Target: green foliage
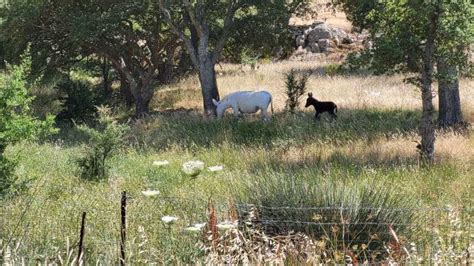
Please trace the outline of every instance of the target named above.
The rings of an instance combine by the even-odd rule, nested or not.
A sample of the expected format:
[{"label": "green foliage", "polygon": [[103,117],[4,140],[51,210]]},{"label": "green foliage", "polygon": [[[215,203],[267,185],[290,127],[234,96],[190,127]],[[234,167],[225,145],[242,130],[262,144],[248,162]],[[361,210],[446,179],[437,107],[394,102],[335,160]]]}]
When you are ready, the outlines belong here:
[{"label": "green foliage", "polygon": [[474,42],[474,2],[467,0],[461,0],[459,1],[451,1],[441,4],[441,19],[437,34],[437,53],[438,57],[446,58],[448,64],[452,65],[456,65],[463,71],[468,70],[474,64],[469,58],[470,55],[467,51]]},{"label": "green foliage", "polygon": [[53,131],[53,116],[48,116],[45,121],[41,121],[32,116],[30,106],[33,99],[29,94],[28,89],[30,85],[27,81],[27,76],[31,67],[29,57],[24,57],[21,64],[16,66],[8,66],[6,74],[0,77],[0,152],[3,152],[5,147],[9,144],[15,143],[21,140],[29,139],[33,139],[41,134]]},{"label": "green foliage", "polygon": [[73,80],[68,78],[56,85],[57,89],[66,96],[63,100],[63,110],[58,115],[58,120],[80,123],[84,123],[91,122],[97,113],[97,108],[95,107],[104,104],[104,100],[102,95],[98,95],[96,91],[85,81]]},{"label": "green foliage", "polygon": [[[396,185],[386,181],[381,181],[375,177],[360,176],[357,180],[347,179],[343,176],[333,178],[316,175],[310,176],[302,176],[296,175],[288,176],[282,175],[262,176],[258,178],[258,182],[248,182],[245,195],[241,200],[256,207],[258,220],[263,223],[262,229],[272,235],[286,235],[291,232],[302,232],[327,242],[326,246],[327,250],[344,250],[344,246],[351,247],[356,254],[363,254],[364,249],[373,250],[384,250],[384,245],[390,241],[391,237],[387,232],[387,224],[394,224],[394,228],[398,235],[412,240],[416,233],[413,229],[422,230],[415,225],[417,217],[414,209],[419,206],[417,200],[400,194]],[[381,252],[379,256],[388,256]],[[301,221],[296,223],[291,221]]]},{"label": "green foliage", "polygon": [[334,63],[332,64],[328,64],[324,69],[325,74],[329,76],[333,76],[341,73],[341,65],[339,64]]},{"label": "green foliage", "polygon": [[29,93],[28,88],[32,85],[27,82],[27,76],[31,67],[30,57],[24,54],[21,64],[12,66],[8,64],[6,72],[2,75],[0,73],[0,183],[2,187],[0,192],[0,196],[6,193],[9,188],[14,184],[14,164],[4,157],[4,153],[7,146],[11,145],[23,140],[32,140],[43,134],[52,133],[56,131],[53,127],[54,117],[49,114],[44,121],[39,120],[33,116],[30,108],[33,98]]},{"label": "green foliage", "polygon": [[355,25],[370,30],[374,45],[369,57],[362,57],[376,74],[398,72],[402,71],[419,72],[423,53],[424,42],[427,38],[428,28],[430,24],[428,19],[435,11],[440,22],[436,30],[436,57],[448,59],[450,64],[458,66],[461,70],[470,68],[467,49],[474,39],[474,6],[469,0],[453,1],[433,1],[429,3],[421,0],[411,1],[386,0],[380,1],[373,0],[355,1],[337,0],[337,4],[342,6],[349,18]]},{"label": "green foliage", "polygon": [[240,57],[240,63],[246,64],[251,66],[252,69],[255,69],[257,63],[260,56],[260,55],[253,51],[247,49],[243,51],[242,52]]},{"label": "green foliage", "polygon": [[[242,2],[242,7],[236,14],[230,36],[223,56],[238,62],[244,62],[248,56],[253,58],[257,56],[264,58],[275,57],[281,57],[289,54],[294,49],[291,33],[288,27],[288,22],[292,14],[297,10],[306,6],[308,1],[300,0],[291,2],[279,0],[275,1],[263,1],[247,0]],[[248,55],[251,50],[252,54]]]},{"label": "green foliage", "polygon": [[101,71],[101,75],[108,77],[110,65],[122,84],[127,83],[133,92],[126,97],[137,97],[144,101],[136,101],[136,114],[140,115],[150,109],[148,105],[156,87],[170,82],[181,73],[182,67],[186,69],[190,66],[179,64],[181,58],[177,52],[182,44],[177,42],[177,38],[162,21],[156,2],[140,0],[100,1],[91,1],[78,4],[72,4],[68,1],[52,2],[9,0],[9,5],[0,15],[6,21],[0,25],[0,30],[5,33],[5,43],[8,49],[8,58],[16,59],[30,42],[35,72],[42,74],[49,73],[69,73],[71,69],[79,65],[84,61],[94,61],[101,60],[107,64]]},{"label": "green foliage", "polygon": [[[206,222],[209,197],[216,203],[218,223],[227,219],[227,201],[235,195],[247,204],[247,192],[264,191],[265,184],[269,186],[265,195],[273,191],[275,199],[282,193],[282,197],[271,205],[290,203],[298,197],[309,200],[297,206],[307,206],[313,202],[309,195],[320,198],[316,193],[320,184],[322,188],[339,189],[334,193],[345,202],[357,202],[361,194],[350,194],[360,192],[370,184],[392,186],[381,189],[393,197],[397,187],[401,199],[416,197],[421,202],[419,208],[431,210],[436,207],[469,205],[472,200],[470,188],[473,167],[468,158],[469,153],[441,161],[431,169],[418,167],[416,157],[404,143],[409,143],[417,127],[418,116],[415,110],[379,110],[355,109],[341,112],[340,120],[330,123],[313,124],[310,117],[277,115],[272,122],[264,125],[258,121],[244,121],[224,120],[217,122],[190,116],[153,116],[134,124],[133,137],[143,141],[140,149],[129,148],[116,154],[108,165],[115,175],[107,182],[79,182],[70,161],[82,151],[77,145],[61,145],[61,143],[19,144],[8,150],[12,153],[19,153],[22,176],[37,176],[32,189],[13,200],[2,202],[0,239],[16,239],[10,245],[12,251],[11,260],[21,263],[22,257],[27,265],[48,259],[49,263],[60,263],[77,256],[77,249],[69,248],[77,237],[80,211],[87,210],[87,236],[86,264],[112,264],[117,262],[120,233],[117,227],[120,192],[126,190],[131,199],[127,214],[127,251],[129,264],[191,264],[203,259],[196,245],[203,235],[184,231],[190,224]],[[425,220],[425,235],[406,240],[416,243],[421,258],[430,257],[423,251],[438,251],[436,241],[422,250],[418,244],[438,229],[438,224],[450,226],[442,210],[433,213],[433,219]],[[224,171],[205,172],[193,181],[182,175],[182,163],[193,159],[203,160],[207,166],[224,165]],[[469,231],[455,233],[466,242],[452,239],[440,229],[440,238],[456,247],[461,255],[469,244]],[[170,227],[159,220],[166,215],[176,216],[180,219]],[[472,136],[456,136],[454,141],[442,145],[454,145],[472,140]],[[306,185],[311,192],[306,198],[304,194],[287,195],[291,188],[283,186],[295,185],[297,193],[303,193]],[[141,192],[148,189],[159,190],[161,195],[146,198]],[[169,160],[169,165],[158,167],[152,164],[156,160]],[[26,217],[20,216],[26,203],[32,201]],[[76,141],[70,133],[61,136],[67,143]],[[455,223],[469,228],[470,220],[466,219]],[[258,187],[250,191],[248,184],[254,184]],[[328,241],[326,251],[335,246]],[[330,213],[318,213],[330,218]],[[257,200],[259,195],[248,195]],[[392,149],[402,153],[391,154]],[[330,192],[322,191],[327,198]],[[374,194],[381,200],[382,194]]]},{"label": "green foliage", "polygon": [[359,32],[365,29],[371,28],[376,21],[375,15],[379,12],[383,12],[383,6],[380,1],[376,0],[361,0],[357,1],[347,0],[333,0],[333,4],[342,8],[346,15],[348,19],[352,22],[354,26],[359,28]]},{"label": "green foliage", "polygon": [[108,161],[119,148],[123,145],[124,137],[129,128],[127,125],[120,124],[112,117],[110,108],[104,107],[97,107],[99,115],[97,128],[92,128],[85,125],[82,125],[77,128],[89,136],[89,142],[84,156],[77,161],[80,168],[82,178],[88,180],[99,180],[107,177],[107,171],[109,167]]},{"label": "green foliage", "polygon": [[346,60],[342,63],[344,64],[340,65],[337,72],[340,73],[346,73],[350,74],[362,72],[366,72],[370,71],[371,63],[373,55],[368,51],[363,51],[361,52],[352,52],[348,54]]},{"label": "green foliage", "polygon": [[300,98],[306,93],[307,89],[307,82],[309,78],[311,73],[309,72],[298,74],[297,70],[292,69],[285,75],[286,95],[287,95],[286,106],[287,111],[294,113],[299,105]]},{"label": "green foliage", "polygon": [[14,172],[16,165],[15,163],[10,160],[6,159],[2,154],[0,157],[0,199],[1,199],[12,192],[12,187],[14,187],[16,179]]}]

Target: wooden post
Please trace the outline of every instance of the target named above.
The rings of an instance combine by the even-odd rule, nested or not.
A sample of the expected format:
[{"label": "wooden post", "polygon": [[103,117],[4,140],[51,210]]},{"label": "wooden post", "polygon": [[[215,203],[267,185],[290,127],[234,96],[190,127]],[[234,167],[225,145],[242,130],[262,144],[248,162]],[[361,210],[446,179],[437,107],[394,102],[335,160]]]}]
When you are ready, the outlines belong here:
[{"label": "wooden post", "polygon": [[86,212],[83,212],[82,215],[81,227],[80,232],[79,246],[79,250],[77,260],[77,264],[80,265],[82,255],[83,251],[83,244],[85,229],[85,224]]},{"label": "wooden post", "polygon": [[126,233],[126,208],[127,200],[126,191],[122,191],[121,202],[121,236],[120,249],[121,253],[120,258],[120,265],[125,265],[125,253]]}]

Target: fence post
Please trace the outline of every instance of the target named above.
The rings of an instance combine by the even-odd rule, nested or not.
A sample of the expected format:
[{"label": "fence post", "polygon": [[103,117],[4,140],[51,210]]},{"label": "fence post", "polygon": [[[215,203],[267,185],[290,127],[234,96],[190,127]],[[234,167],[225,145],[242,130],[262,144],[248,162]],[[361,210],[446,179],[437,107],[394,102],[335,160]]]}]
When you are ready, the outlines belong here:
[{"label": "fence post", "polygon": [[85,224],[86,212],[83,212],[82,214],[82,218],[80,232],[79,246],[79,250],[77,260],[77,264],[80,265],[80,263],[83,251],[83,244],[85,229]]},{"label": "fence post", "polygon": [[121,202],[121,233],[120,252],[121,250],[120,259],[120,265],[125,265],[125,253],[126,233],[126,208],[127,200],[126,191],[122,191]]}]

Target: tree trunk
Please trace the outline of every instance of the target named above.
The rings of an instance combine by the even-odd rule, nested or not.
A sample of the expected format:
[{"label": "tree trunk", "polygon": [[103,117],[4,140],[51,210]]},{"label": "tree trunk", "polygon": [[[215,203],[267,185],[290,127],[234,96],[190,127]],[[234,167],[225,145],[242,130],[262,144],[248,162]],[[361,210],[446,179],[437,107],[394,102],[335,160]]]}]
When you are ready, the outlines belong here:
[{"label": "tree trunk", "polygon": [[420,150],[420,154],[422,161],[433,162],[434,158],[435,128],[433,118],[434,120],[434,108],[432,100],[433,98],[432,94],[431,81],[430,74],[424,68],[422,76],[423,81],[422,88],[422,114],[420,130],[421,142]]},{"label": "tree trunk", "polygon": [[129,83],[127,82],[121,81],[120,90],[121,97],[122,97],[125,102],[126,106],[129,108],[133,106],[134,102],[134,100]]},{"label": "tree trunk", "polygon": [[219,101],[220,99],[218,91],[215,70],[210,57],[204,58],[200,58],[199,78],[201,86],[203,99],[203,105],[205,114],[209,116],[216,116],[216,108],[214,105],[212,100],[214,99]]},{"label": "tree trunk", "polygon": [[147,115],[150,113],[150,109],[149,107],[152,97],[150,97],[145,94],[138,94],[136,98],[135,96],[135,117],[139,118]]},{"label": "tree trunk", "polygon": [[434,161],[435,128],[433,118],[434,120],[434,111],[433,100],[432,85],[434,62],[434,58],[436,31],[438,19],[438,12],[435,12],[431,15],[428,27],[427,38],[423,58],[423,66],[421,71],[422,115],[420,129],[421,143],[418,147],[420,151],[420,155],[422,162],[431,163]]},{"label": "tree trunk", "polygon": [[440,77],[438,86],[439,106],[438,125],[443,128],[452,127],[463,123],[463,118],[461,108],[459,89],[459,73],[457,67],[448,63],[445,59],[442,58],[437,61],[437,65],[438,73]]},{"label": "tree trunk", "polygon": [[122,99],[124,100],[127,107],[130,108],[133,106],[134,102],[134,97],[132,93],[130,83],[126,77],[125,75],[124,75],[120,72],[118,72],[120,77],[120,94]]},{"label": "tree trunk", "polygon": [[150,103],[152,99],[154,94],[153,81],[153,75],[142,76],[139,83],[135,82],[131,82],[131,91],[133,95],[135,102],[135,117],[140,118],[145,116],[150,113]]}]

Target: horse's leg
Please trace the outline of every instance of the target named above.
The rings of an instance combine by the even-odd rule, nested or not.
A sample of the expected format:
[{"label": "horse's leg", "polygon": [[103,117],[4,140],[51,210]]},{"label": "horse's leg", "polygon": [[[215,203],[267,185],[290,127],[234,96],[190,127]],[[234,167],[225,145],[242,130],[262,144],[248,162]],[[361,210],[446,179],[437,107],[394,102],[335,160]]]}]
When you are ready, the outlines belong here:
[{"label": "horse's leg", "polygon": [[331,114],[334,119],[337,119],[337,115],[336,114],[335,109],[333,109]]},{"label": "horse's leg", "polygon": [[270,118],[268,112],[266,108],[260,108],[261,112],[261,117],[262,121],[270,121]]},{"label": "horse's leg", "polygon": [[239,110],[238,106],[232,106],[233,112],[235,117],[240,117],[240,113],[241,114]]}]

